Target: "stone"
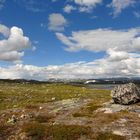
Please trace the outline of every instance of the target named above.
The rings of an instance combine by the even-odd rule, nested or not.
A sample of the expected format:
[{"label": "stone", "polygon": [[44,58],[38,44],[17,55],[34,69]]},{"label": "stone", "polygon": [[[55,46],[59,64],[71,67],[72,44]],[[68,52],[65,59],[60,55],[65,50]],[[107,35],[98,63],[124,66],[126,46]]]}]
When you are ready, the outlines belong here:
[{"label": "stone", "polygon": [[115,87],[111,92],[112,100],[113,98],[114,103],[125,105],[133,104],[139,101],[140,101],[140,88],[133,83],[128,83],[130,84],[126,84]]},{"label": "stone", "polygon": [[57,99],[54,97],[50,100],[55,101]]},{"label": "stone", "polygon": [[13,124],[17,122],[17,119],[15,115],[12,115],[12,117],[8,119],[7,123],[12,123]]},{"label": "stone", "polygon": [[128,110],[129,108],[130,107],[118,104],[112,104],[107,102],[107,103],[102,104],[104,105],[104,106],[96,110],[96,112],[103,112],[108,114],[109,113],[114,113],[119,112],[123,110]]},{"label": "stone", "polygon": [[112,110],[111,108],[104,108],[103,112],[104,110],[104,114],[105,113],[109,114],[114,112]]},{"label": "stone", "polygon": [[38,108],[41,110],[44,108],[41,106]]},{"label": "stone", "polygon": [[122,136],[126,136],[125,135],[122,131],[116,130],[115,131],[114,129],[113,134]]}]

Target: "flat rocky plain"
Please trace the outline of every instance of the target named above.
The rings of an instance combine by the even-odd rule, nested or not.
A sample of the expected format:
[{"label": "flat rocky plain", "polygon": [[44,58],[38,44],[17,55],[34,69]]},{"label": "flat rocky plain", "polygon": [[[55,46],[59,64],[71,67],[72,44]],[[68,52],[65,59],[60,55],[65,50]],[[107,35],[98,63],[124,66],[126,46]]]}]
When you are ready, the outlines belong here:
[{"label": "flat rocky plain", "polygon": [[98,89],[90,88],[83,86],[75,86],[64,84],[48,84],[10,83],[2,82],[4,83],[0,83],[0,140],[140,140],[140,102],[133,105],[123,105],[115,104],[111,103],[110,90]]}]

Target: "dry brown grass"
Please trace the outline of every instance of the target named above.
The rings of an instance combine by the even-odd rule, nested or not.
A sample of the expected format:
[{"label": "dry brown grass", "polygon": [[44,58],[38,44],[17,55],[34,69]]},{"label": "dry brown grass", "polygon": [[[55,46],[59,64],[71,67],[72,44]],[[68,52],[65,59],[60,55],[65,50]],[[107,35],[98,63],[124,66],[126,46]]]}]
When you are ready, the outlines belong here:
[{"label": "dry brown grass", "polygon": [[88,137],[91,132],[91,129],[88,127],[73,125],[53,125],[49,126],[35,122],[33,123],[28,123],[23,125],[22,128],[22,132],[25,132],[27,136],[28,137],[29,137],[33,140],[76,140],[82,136],[86,136]]},{"label": "dry brown grass", "polygon": [[110,132],[105,132],[107,133],[103,132],[99,132],[92,135],[94,136],[92,138],[95,140],[127,140],[125,136],[121,136],[113,134]]}]

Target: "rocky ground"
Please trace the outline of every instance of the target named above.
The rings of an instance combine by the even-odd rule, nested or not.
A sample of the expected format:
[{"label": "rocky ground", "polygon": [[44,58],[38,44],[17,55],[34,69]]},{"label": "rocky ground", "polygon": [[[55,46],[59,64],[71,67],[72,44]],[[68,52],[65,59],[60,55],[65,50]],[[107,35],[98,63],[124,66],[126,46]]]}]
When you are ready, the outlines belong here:
[{"label": "rocky ground", "polygon": [[[105,91],[91,90],[90,92],[85,91],[83,92],[84,87],[79,87],[78,91],[78,96],[59,100],[57,100],[55,96],[51,97],[51,101],[47,102],[30,104],[26,104],[26,106],[9,108],[5,109],[1,109],[0,114],[0,140],[140,140],[140,102],[133,105],[121,105],[112,103],[110,97],[110,91]],[[81,95],[85,92],[89,95],[87,96],[79,96],[79,91]],[[67,86],[67,90],[73,91],[68,88]],[[66,93],[66,89],[62,89],[65,91]],[[93,94],[91,97],[90,93]],[[104,93],[104,96],[101,95]]]}]

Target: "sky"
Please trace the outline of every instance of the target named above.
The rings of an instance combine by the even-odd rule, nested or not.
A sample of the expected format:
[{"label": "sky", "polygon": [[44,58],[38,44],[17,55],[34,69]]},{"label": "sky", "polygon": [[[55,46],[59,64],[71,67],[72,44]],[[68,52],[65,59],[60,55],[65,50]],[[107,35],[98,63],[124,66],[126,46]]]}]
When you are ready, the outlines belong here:
[{"label": "sky", "polygon": [[140,77],[140,0],[0,0],[0,79],[24,79],[47,80],[52,78],[61,79],[77,79],[101,78],[124,77]]}]

